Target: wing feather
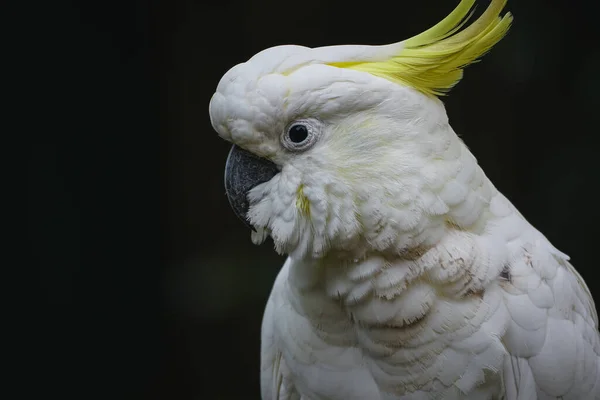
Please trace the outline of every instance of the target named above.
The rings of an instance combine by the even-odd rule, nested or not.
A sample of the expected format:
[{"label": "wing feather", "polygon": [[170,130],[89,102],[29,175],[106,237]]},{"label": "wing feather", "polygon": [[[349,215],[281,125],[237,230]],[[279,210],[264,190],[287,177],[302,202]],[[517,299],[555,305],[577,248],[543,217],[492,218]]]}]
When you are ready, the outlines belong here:
[{"label": "wing feather", "polygon": [[589,289],[580,275],[568,261],[568,257],[557,250],[540,234],[531,227],[531,232],[525,232],[521,244],[522,250],[511,264],[512,281],[505,285],[505,302],[511,316],[511,320],[503,341],[510,355],[505,362],[504,379],[508,399],[600,399],[600,368],[600,337],[598,331],[598,315]]}]

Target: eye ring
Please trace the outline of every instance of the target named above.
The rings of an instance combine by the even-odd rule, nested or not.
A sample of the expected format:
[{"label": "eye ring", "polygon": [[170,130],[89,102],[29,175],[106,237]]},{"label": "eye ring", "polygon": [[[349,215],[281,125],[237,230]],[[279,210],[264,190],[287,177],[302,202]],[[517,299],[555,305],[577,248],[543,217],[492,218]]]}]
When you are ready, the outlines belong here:
[{"label": "eye ring", "polygon": [[287,150],[294,151],[303,151],[311,147],[317,140],[320,133],[320,126],[316,120],[303,119],[301,120],[297,120],[289,124],[284,131],[281,137],[281,143]]}]

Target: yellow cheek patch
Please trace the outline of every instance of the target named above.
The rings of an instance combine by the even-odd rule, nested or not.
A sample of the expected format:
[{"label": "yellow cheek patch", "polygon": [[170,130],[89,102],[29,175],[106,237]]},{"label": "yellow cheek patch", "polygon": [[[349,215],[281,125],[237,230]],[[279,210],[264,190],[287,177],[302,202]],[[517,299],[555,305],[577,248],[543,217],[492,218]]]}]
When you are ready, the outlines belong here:
[{"label": "yellow cheek patch", "polygon": [[296,203],[296,207],[302,215],[308,218],[310,217],[310,204],[309,200],[305,195],[303,191],[303,185],[300,185],[297,190]]}]

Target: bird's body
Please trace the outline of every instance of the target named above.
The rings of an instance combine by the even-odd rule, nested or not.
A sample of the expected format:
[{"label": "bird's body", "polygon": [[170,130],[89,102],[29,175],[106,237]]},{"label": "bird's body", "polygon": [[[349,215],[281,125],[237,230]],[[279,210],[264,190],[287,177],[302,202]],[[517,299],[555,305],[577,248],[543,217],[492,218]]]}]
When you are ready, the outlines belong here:
[{"label": "bird's body", "polygon": [[436,96],[450,89],[462,77],[462,68],[478,58],[505,35],[512,16],[498,17],[506,1],[494,0],[478,20],[459,32],[475,0],[462,0],[455,10],[435,27],[403,42],[385,46],[336,46],[312,49],[299,46],[281,46],[268,49],[232,69],[222,78],[209,106],[212,125],[223,138],[234,143],[226,168],[226,189],[234,211],[256,230],[251,236],[258,244],[271,235],[277,251],[290,255],[274,285],[265,312],[262,331],[261,386],[263,400],[288,399],[317,400],[475,399],[540,400],[555,399],[600,400],[600,342],[597,313],[588,287],[563,254],[550,244],[490,182],[467,147],[452,129],[442,102]]},{"label": "bird's body", "polygon": [[[588,290],[565,256],[554,248],[547,239],[526,221],[502,194],[491,188],[488,206],[482,214],[479,233],[447,226],[445,238],[437,245],[421,254],[407,254],[401,257],[384,257],[375,254],[351,261],[329,259],[310,262],[288,258],[276,281],[265,311],[262,332],[261,386],[263,399],[325,399],[329,400],[372,399],[596,399],[600,398],[600,345],[596,312]],[[510,264],[510,272],[502,268]],[[494,254],[500,248],[504,254]],[[484,174],[477,166],[477,174]]]}]

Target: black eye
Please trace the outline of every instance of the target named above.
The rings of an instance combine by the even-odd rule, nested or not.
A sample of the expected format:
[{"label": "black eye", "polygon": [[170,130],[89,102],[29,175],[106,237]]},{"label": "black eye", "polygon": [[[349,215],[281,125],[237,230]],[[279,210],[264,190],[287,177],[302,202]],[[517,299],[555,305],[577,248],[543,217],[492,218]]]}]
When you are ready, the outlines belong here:
[{"label": "black eye", "polygon": [[305,125],[301,124],[295,124],[290,127],[288,133],[289,138],[292,143],[298,144],[304,142],[308,138],[309,134],[309,130]]},{"label": "black eye", "polygon": [[315,119],[302,119],[294,121],[286,128],[282,132],[280,138],[282,146],[289,151],[296,152],[304,151],[312,147],[320,136],[321,132],[321,122]]}]

